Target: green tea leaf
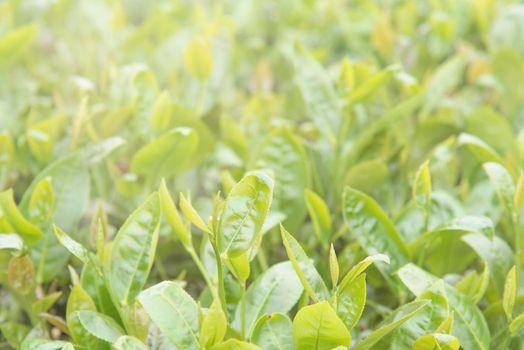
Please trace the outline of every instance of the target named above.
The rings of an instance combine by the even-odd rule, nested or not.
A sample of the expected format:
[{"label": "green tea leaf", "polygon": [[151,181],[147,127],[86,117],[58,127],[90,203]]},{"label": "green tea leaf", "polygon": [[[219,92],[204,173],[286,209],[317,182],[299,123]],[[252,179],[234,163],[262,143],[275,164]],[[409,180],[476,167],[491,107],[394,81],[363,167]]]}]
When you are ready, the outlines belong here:
[{"label": "green tea leaf", "polygon": [[198,309],[195,302],[176,282],[164,281],[146,290],[140,294],[139,299],[148,314],[156,325],[175,347],[183,349],[199,349],[199,334]]},{"label": "green tea leaf", "polygon": [[333,288],[337,287],[339,276],[339,266],[335,250],[333,244],[331,244],[329,252],[329,266],[332,283]]},{"label": "green tea leaf", "polygon": [[34,302],[31,307],[32,311],[36,314],[40,314],[46,312],[55,304],[57,300],[61,297],[62,293],[63,292],[59,291],[47,295],[40,299]]},{"label": "green tea leaf", "polygon": [[389,256],[382,254],[377,254],[375,255],[369,256],[364,259],[350,269],[343,279],[340,284],[340,288],[344,288],[346,285],[351,283],[371,265],[376,262],[382,262],[388,264],[390,263]]},{"label": "green tea leaf", "polygon": [[217,241],[219,249],[222,254],[227,254],[230,258],[237,257],[244,253],[253,246],[261,230],[271,204],[273,188],[273,181],[268,175],[262,172],[252,172],[244,177],[241,181],[232,188],[226,200],[220,221]]},{"label": "green tea leaf", "polygon": [[395,72],[399,70],[398,66],[390,66],[379,72],[375,74],[355,89],[351,94],[350,98],[351,104],[355,104],[363,101],[369,98],[392,77]]},{"label": "green tea leaf", "polygon": [[22,240],[19,235],[12,233],[4,233],[0,234],[0,250],[3,249],[10,249],[18,251],[22,250],[24,246],[24,244]]},{"label": "green tea leaf", "polygon": [[388,336],[383,339],[376,345],[378,349],[382,345],[388,344],[392,348],[403,348],[410,349],[415,343],[417,339],[426,334],[434,332],[442,326],[449,318],[453,314],[449,312],[449,304],[446,296],[443,290],[444,286],[444,281],[438,281],[428,290],[419,296],[416,300],[428,300],[429,302],[422,310],[398,327]]},{"label": "green tea leaf", "polygon": [[424,94],[417,94],[400,103],[390,110],[381,118],[368,125],[363,132],[358,135],[351,146],[351,148],[348,152],[343,161],[344,168],[354,164],[364,152],[367,147],[374,141],[375,137],[391,125],[411,115],[421,104],[424,98]]},{"label": "green tea leaf", "polygon": [[385,278],[390,279],[389,273],[397,269],[409,261],[409,254],[407,249],[400,236],[396,230],[393,224],[380,207],[372,198],[356,190],[349,188],[344,191],[343,206],[344,217],[349,227],[350,231],[361,246],[369,255],[380,253],[387,254],[390,260],[390,265],[377,264],[378,269],[382,272]]},{"label": "green tea leaf", "polygon": [[[454,314],[454,321],[452,335],[458,338],[462,347],[467,350],[480,349],[489,349],[489,346],[491,338],[489,330],[485,319],[480,311],[470,299],[449,285],[445,285],[445,292],[449,302],[450,309]],[[406,286],[416,295],[420,295],[434,284],[440,280],[412,264],[407,264],[401,268],[398,272],[399,277]]]},{"label": "green tea leaf", "polygon": [[515,191],[515,185],[511,176],[509,172],[501,165],[497,163],[491,162],[482,164],[484,169],[488,175],[497,193],[499,199],[501,203],[509,215],[513,216],[516,215],[514,205],[513,198]]},{"label": "green tea leaf", "polygon": [[224,139],[224,141],[228,146],[232,148],[239,157],[244,160],[247,160],[249,156],[249,147],[247,139],[239,125],[236,120],[231,117],[227,115],[222,115],[220,119],[220,125],[221,135]]},{"label": "green tea leaf", "polygon": [[[20,206],[21,210],[25,213],[29,213],[29,204],[34,191],[38,185],[43,179],[50,178],[53,185],[54,201],[54,210],[51,222],[60,227],[67,232],[73,230],[80,219],[83,213],[88,201],[90,187],[89,182],[89,177],[84,159],[74,152],[73,154],[58,160],[47,167],[35,177],[30,186],[24,193]],[[51,237],[54,237],[51,231]]]},{"label": "green tea leaf", "polygon": [[205,36],[198,36],[191,39],[184,52],[184,60],[186,67],[193,77],[202,82],[208,80],[211,74],[213,66],[213,59],[211,43]]},{"label": "green tea leaf", "polygon": [[229,269],[238,280],[243,283],[248,279],[251,272],[249,257],[249,252],[245,252],[237,257],[227,259],[226,262]]},{"label": "green tea leaf", "polygon": [[79,243],[74,240],[68,235],[56,226],[53,226],[54,232],[59,242],[71,253],[81,260],[84,264],[88,262],[89,258],[87,249],[85,248]]},{"label": "green tea leaf", "polygon": [[5,233],[16,233],[28,244],[34,244],[42,237],[42,231],[26,219],[19,210],[14,200],[12,190],[8,190],[0,193],[0,232]]},{"label": "green tea leaf", "polygon": [[58,340],[51,340],[40,338],[26,338],[22,343],[20,349],[23,350],[56,350],[61,349],[70,343]]},{"label": "green tea leaf", "polygon": [[361,274],[350,282],[338,287],[336,294],[337,298],[337,306],[336,310],[338,315],[350,331],[356,325],[363,313],[366,300],[366,274]]},{"label": "green tea leaf", "polygon": [[214,350],[261,350],[261,348],[254,344],[245,342],[237,339],[231,338],[222,343],[217,345],[212,348]]},{"label": "green tea leaf", "polygon": [[293,350],[295,349],[292,336],[292,324],[290,319],[285,314],[279,313],[274,313],[261,316],[256,323],[251,336],[251,341],[266,350]]},{"label": "green tea leaf", "polygon": [[131,160],[131,172],[153,179],[157,179],[160,177],[169,177],[186,170],[193,154],[197,147],[199,141],[198,136],[194,130],[180,127],[172,129],[155,139],[138,150]]},{"label": "green tea leaf", "polygon": [[512,336],[516,337],[519,333],[524,327],[524,314],[521,314],[519,315],[513,319],[509,325],[509,329]]},{"label": "green tea leaf", "polygon": [[461,77],[465,68],[466,61],[463,55],[458,54],[451,57],[439,66],[433,75],[427,87],[428,94],[421,113],[424,116],[430,114],[442,101],[449,92],[455,88],[461,81],[460,77]]},{"label": "green tea leaf", "polygon": [[207,312],[204,318],[200,327],[200,344],[206,348],[218,343],[222,341],[226,333],[227,327],[227,320],[226,316],[223,311],[219,300],[214,300]]},{"label": "green tea leaf", "polygon": [[39,163],[45,164],[49,162],[52,158],[54,147],[66,120],[62,114],[57,116],[51,117],[31,124],[28,129],[26,134],[28,146],[32,153]]},{"label": "green tea leaf", "polygon": [[491,279],[500,295],[503,293],[506,276],[513,265],[513,252],[507,243],[495,235],[492,240],[481,234],[477,233],[473,233],[462,236],[462,240],[465,242],[488,264],[491,276]]},{"label": "green tea leaf", "polygon": [[429,334],[421,337],[413,344],[412,350],[432,350],[436,349],[449,350],[459,350],[460,346],[458,339],[451,335],[443,334],[435,333],[437,334]]},{"label": "green tea leaf", "polygon": [[465,126],[466,132],[477,137],[485,142],[498,152],[501,154],[513,153],[517,147],[514,141],[514,135],[508,120],[503,116],[491,108],[486,106],[483,106],[476,109],[465,118],[466,125]]},{"label": "green tea leaf", "polygon": [[3,131],[0,134],[0,166],[8,165],[14,161],[15,157],[15,146],[12,138],[7,132]]},{"label": "green tea leaf", "polygon": [[329,293],[324,281],[316,269],[311,259],[306,254],[303,249],[293,236],[286,231],[282,225],[281,228],[281,236],[289,259],[292,263],[293,267],[309,297],[316,302],[330,299],[329,298]]},{"label": "green tea leaf", "polygon": [[29,206],[29,216],[31,220],[37,223],[42,226],[48,221],[53,213],[54,207],[54,194],[51,182],[51,178],[43,178],[36,186],[34,190],[30,199]]},{"label": "green tea leaf", "polygon": [[259,147],[254,157],[255,161],[254,166],[258,169],[272,169],[275,181],[273,195],[272,210],[284,213],[286,215],[286,219],[283,223],[289,230],[294,231],[301,224],[305,217],[307,211],[304,199],[304,190],[310,186],[310,172],[308,162],[304,148],[298,139],[287,128],[280,128],[272,132],[267,136]]},{"label": "green tea leaf", "polygon": [[[341,122],[342,107],[331,80],[327,71],[317,60],[302,47],[297,47],[299,48],[289,55],[294,66],[294,78],[301,94],[302,100],[305,105],[308,116],[327,139],[332,139],[336,133]],[[286,226],[291,225],[287,221]]]},{"label": "green tea leaf", "polygon": [[505,164],[505,162],[498,153],[487,144],[476,136],[464,133],[459,135],[459,136],[457,141],[458,145],[466,145],[471,152],[475,155],[480,162],[495,162],[501,164]]},{"label": "green tea leaf", "polygon": [[371,160],[365,160],[350,167],[350,168],[345,176],[345,184],[353,188],[366,193],[371,193],[381,186],[387,179],[389,174],[389,170],[387,165],[382,159],[373,159]]},{"label": "green tea leaf", "polygon": [[212,233],[209,228],[205,223],[196,210],[191,204],[185,197],[181,192],[180,197],[179,204],[182,211],[185,217],[192,223],[204,232],[208,233]]},{"label": "green tea leaf", "polygon": [[191,246],[191,235],[184,225],[173,200],[166,186],[165,180],[162,180],[159,192],[162,211],[175,234],[178,239],[186,246]]},{"label": "green tea leaf", "polygon": [[24,339],[30,331],[29,327],[23,324],[12,322],[5,322],[0,325],[0,330],[3,336],[7,341],[10,346],[16,349],[20,349],[22,343]]},{"label": "green tea leaf", "polygon": [[73,286],[67,302],[66,315],[67,326],[69,330],[71,337],[75,343],[85,345],[91,348],[96,348],[98,341],[83,325],[77,312],[80,311],[91,311],[96,312],[96,307],[93,301],[87,293],[79,284]]},{"label": "green tea leaf", "polygon": [[[67,232],[76,232],[76,226],[81,218],[88,203],[90,188],[90,180],[85,161],[79,153],[74,153],[52,163],[36,176],[29,187],[24,193],[20,206],[21,210],[25,213],[29,214],[29,204],[37,185],[45,178],[50,178],[53,186],[54,200],[54,210],[50,221]],[[43,237],[38,243],[37,247],[30,252],[36,265],[37,282],[47,282],[66,266],[69,255],[65,248],[59,243],[54,234],[51,227],[47,227],[44,231]]]},{"label": "green tea leaf", "polygon": [[[282,313],[286,313],[290,311],[299,299],[303,291],[303,287],[290,262],[282,262],[272,266],[253,282],[247,291],[246,296],[246,306],[245,327],[248,335],[257,320],[265,314]],[[241,318],[241,305],[237,306],[233,326],[240,330]]]},{"label": "green tea leaf", "polygon": [[0,37],[0,66],[9,64],[14,62],[28,50],[30,46],[36,38],[38,33],[38,27],[34,24],[28,24],[17,28]]},{"label": "green tea leaf", "polygon": [[130,215],[117,234],[111,251],[110,272],[109,277],[110,283],[110,287],[117,301],[122,305],[130,305],[142,289],[146,281],[154,261],[154,257],[157,244],[160,219],[160,203],[158,193],[154,193],[148,197],[144,203]]},{"label": "green tea leaf", "polygon": [[116,350],[146,350],[149,348],[139,340],[138,339],[131,336],[122,336],[117,339],[117,341],[111,346]]},{"label": "green tea leaf", "polygon": [[121,336],[125,335],[125,331],[111,318],[105,315],[99,313],[95,311],[83,310],[85,311],[77,311],[76,314],[82,326],[91,334],[97,338],[111,343],[115,342]]},{"label": "green tea leaf", "polygon": [[126,328],[128,334],[133,336],[142,341],[146,341],[149,332],[148,327],[150,323],[150,319],[148,315],[140,303],[136,299],[133,304],[123,307],[120,311],[121,318]]},{"label": "green tea leaf", "polygon": [[424,208],[428,210],[431,202],[431,180],[429,168],[429,161],[425,161],[419,168],[416,173],[415,178],[413,189],[413,197],[416,202]]},{"label": "green tea leaf", "polygon": [[310,350],[330,350],[338,346],[349,346],[351,338],[349,331],[333,309],[327,301],[323,301],[304,307],[299,310],[292,323],[292,331],[294,344],[297,349]]},{"label": "green tea leaf", "polygon": [[372,349],[375,344],[398,327],[421,311],[428,303],[427,299],[419,301],[415,301],[402,306],[396,310],[384,321],[384,325],[374,331],[362,341],[356,344],[354,348],[356,350]]},{"label": "green tea leaf", "polygon": [[118,321],[120,320],[120,316],[111,298],[111,296],[107,286],[109,282],[100,272],[103,268],[99,263],[96,267],[97,262],[93,259],[84,265],[80,278],[80,282],[82,286],[96,304],[98,310],[102,313],[109,316]]},{"label": "green tea leaf", "polygon": [[485,264],[483,272],[480,274],[475,271],[473,271],[468,274],[461,280],[455,284],[455,288],[459,291],[468,296],[476,303],[480,302],[486,291],[488,287],[490,280],[490,274],[489,265]]},{"label": "green tea leaf", "polygon": [[312,191],[306,188],[305,193],[305,197],[306,203],[309,213],[310,218],[313,223],[316,235],[320,242],[326,247],[329,245],[331,239],[332,231],[331,217],[327,206],[325,202],[319,195]]},{"label": "green tea leaf", "polygon": [[174,108],[173,103],[167,91],[163,91],[157,98],[156,100],[150,117],[152,130],[157,134],[167,131],[171,124],[171,120]]},{"label": "green tea leaf", "polygon": [[517,291],[517,283],[516,266],[513,266],[508,273],[505,281],[502,302],[503,308],[509,323],[512,319],[513,310],[515,303],[515,299]]},{"label": "green tea leaf", "polygon": [[8,280],[9,286],[17,293],[21,295],[25,295],[29,293],[35,286],[35,274],[33,262],[29,255],[23,255],[19,256],[13,256],[10,260],[7,268]]}]

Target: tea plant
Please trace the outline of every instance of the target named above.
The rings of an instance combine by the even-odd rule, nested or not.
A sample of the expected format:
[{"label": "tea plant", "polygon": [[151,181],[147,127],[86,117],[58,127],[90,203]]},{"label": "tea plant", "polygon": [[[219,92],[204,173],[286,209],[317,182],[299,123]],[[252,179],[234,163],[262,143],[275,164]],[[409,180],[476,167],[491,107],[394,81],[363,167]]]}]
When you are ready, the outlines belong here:
[{"label": "tea plant", "polygon": [[8,0],[0,3],[0,260],[0,349],[42,350],[293,349],[370,349],[457,350],[520,349],[524,344],[524,210],[524,102],[524,6],[517,1],[394,1],[265,1],[139,2],[131,0],[55,1]]}]

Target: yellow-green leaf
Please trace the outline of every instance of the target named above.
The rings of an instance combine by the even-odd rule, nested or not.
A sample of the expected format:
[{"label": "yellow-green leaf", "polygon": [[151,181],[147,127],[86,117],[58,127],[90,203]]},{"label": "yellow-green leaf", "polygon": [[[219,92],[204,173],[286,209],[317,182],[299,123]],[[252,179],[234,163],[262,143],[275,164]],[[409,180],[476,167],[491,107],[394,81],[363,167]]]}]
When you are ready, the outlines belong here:
[{"label": "yellow-green leaf", "polygon": [[512,318],[515,301],[517,290],[517,281],[516,266],[513,266],[508,273],[505,281],[504,288],[502,303],[504,311],[509,322],[511,322]]},{"label": "yellow-green leaf", "polygon": [[195,36],[188,44],[184,52],[184,60],[186,67],[193,77],[202,82],[208,80],[211,74],[213,66],[213,59],[211,42],[205,36]]},{"label": "yellow-green leaf", "polygon": [[160,201],[162,212],[165,216],[167,220],[174,232],[177,238],[188,248],[191,244],[191,235],[189,231],[182,222],[175,204],[166,186],[165,180],[162,179],[160,188],[159,192],[160,196]]},{"label": "yellow-green leaf", "polygon": [[297,312],[292,324],[292,331],[294,344],[297,349],[306,350],[330,350],[338,346],[348,347],[351,339],[349,331],[333,309],[327,301],[323,301],[318,303],[304,307]]}]

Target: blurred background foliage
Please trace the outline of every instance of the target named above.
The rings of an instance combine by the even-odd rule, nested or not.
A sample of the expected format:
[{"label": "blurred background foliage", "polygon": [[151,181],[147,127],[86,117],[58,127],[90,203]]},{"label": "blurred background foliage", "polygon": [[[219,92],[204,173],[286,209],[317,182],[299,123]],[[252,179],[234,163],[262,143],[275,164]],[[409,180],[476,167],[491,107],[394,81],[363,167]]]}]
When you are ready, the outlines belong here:
[{"label": "blurred background foliage", "polygon": [[[421,266],[454,283],[481,269],[485,258],[459,237],[442,237],[424,241],[424,232],[454,228],[452,220],[470,215],[487,217],[505,246],[523,260],[520,242],[524,149],[524,5],[520,1],[470,0],[417,1],[413,0],[163,1],[113,0],[0,0],[0,189],[12,189],[22,212],[35,223],[27,208],[37,182],[50,176],[54,195],[53,220],[39,224],[45,235],[31,250],[41,293],[48,294],[68,284],[68,255],[51,232],[51,221],[88,246],[94,246],[92,222],[102,212],[111,232],[166,178],[170,191],[187,193],[202,217],[209,217],[216,190],[226,194],[248,169],[271,168],[276,182],[267,233],[254,267],[254,275],[286,257],[276,225],[281,220],[318,263],[323,275],[328,275],[326,256],[330,241],[335,243],[344,272],[367,252],[342,219],[342,191],[347,184],[374,197],[393,220],[402,239]],[[186,276],[191,294],[198,295],[204,287],[195,269],[165,225],[152,280]],[[374,325],[383,305],[394,308],[400,301],[390,294],[376,270],[369,275],[371,310],[363,322]],[[430,203],[426,208],[411,195],[416,170],[428,159],[431,176]],[[311,221],[304,192],[307,188],[320,196],[330,211],[324,228]],[[0,321],[14,317],[20,307],[3,294]],[[501,190],[493,173],[481,166],[487,161],[502,165],[505,188]],[[484,301],[486,307],[500,299],[500,290],[494,287]],[[513,263],[509,262],[500,269],[504,277]],[[202,240],[202,255],[206,261],[206,243]],[[500,319],[494,317],[491,325],[495,330]],[[524,311],[522,299],[515,306]]]}]

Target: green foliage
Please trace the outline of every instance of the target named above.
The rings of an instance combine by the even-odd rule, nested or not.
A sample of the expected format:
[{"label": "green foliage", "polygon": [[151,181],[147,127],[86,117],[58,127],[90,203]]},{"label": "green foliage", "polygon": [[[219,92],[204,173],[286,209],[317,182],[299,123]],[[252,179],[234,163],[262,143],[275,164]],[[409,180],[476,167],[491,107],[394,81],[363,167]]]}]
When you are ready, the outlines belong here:
[{"label": "green foliage", "polygon": [[518,0],[395,1],[391,0],[335,1],[138,1],[129,0],[51,1],[5,0],[0,6],[0,350],[103,350],[236,349],[515,350],[524,348],[524,5]]}]

